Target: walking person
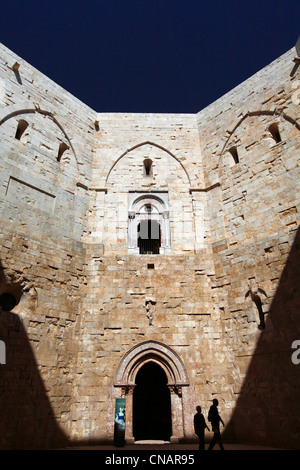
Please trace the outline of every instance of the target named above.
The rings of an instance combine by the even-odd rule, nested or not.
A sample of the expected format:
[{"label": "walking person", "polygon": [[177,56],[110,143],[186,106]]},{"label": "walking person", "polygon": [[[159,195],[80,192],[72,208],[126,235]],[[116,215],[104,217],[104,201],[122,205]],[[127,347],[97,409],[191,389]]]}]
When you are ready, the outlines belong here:
[{"label": "walking person", "polygon": [[209,446],[208,450],[212,450],[215,444],[218,443],[221,450],[224,450],[222,439],[220,431],[220,421],[224,427],[224,423],[218,412],[218,401],[217,399],[213,399],[213,403],[210,408],[208,416],[208,421],[210,421],[212,426],[212,430],[214,433],[213,437],[209,445]]},{"label": "walking person", "polygon": [[197,406],[196,409],[197,412],[194,416],[194,426],[195,434],[198,436],[199,440],[199,451],[201,450],[205,450],[205,429],[207,428],[209,432],[209,429],[207,425],[203,413],[202,415],[202,410],[200,406]]}]

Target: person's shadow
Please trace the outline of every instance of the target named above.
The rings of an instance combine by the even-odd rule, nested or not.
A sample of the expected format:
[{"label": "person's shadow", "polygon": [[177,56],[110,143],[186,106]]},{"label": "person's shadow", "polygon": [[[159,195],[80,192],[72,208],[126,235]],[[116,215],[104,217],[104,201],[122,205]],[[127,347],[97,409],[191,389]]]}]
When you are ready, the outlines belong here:
[{"label": "person's shadow", "polygon": [[60,448],[68,444],[67,438],[57,423],[44,385],[28,338],[23,324],[18,315],[0,308],[0,334],[1,346],[5,345],[5,363],[1,363],[4,359],[3,354],[0,362],[0,449],[41,449]]}]

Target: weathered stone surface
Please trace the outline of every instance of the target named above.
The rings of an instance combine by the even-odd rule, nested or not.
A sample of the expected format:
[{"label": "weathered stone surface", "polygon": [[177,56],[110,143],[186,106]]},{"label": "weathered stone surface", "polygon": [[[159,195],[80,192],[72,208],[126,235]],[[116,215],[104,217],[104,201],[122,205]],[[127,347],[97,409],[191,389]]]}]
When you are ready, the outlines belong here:
[{"label": "weathered stone surface", "polygon": [[[154,361],[165,371],[171,398],[173,440],[193,439],[193,414],[198,403],[206,415],[213,397],[218,397],[227,438],[269,445],[299,448],[300,366],[291,361],[293,341],[300,340],[299,299],[299,115],[299,71],[293,62],[295,51],[291,50],[196,115],[99,113],[89,108],[1,44],[0,78],[0,136],[1,142],[0,187],[1,220],[0,233],[0,295],[10,293],[17,303],[10,311],[0,310],[0,339],[6,346],[6,364],[0,364],[0,402],[5,405],[0,426],[0,448],[59,447],[66,442],[94,442],[113,439],[115,398],[127,397],[126,436],[129,443],[133,437],[133,394],[138,371],[149,361]],[[144,220],[156,221],[161,231],[159,254],[140,254],[138,229]],[[12,66],[16,62],[20,63],[18,80]]]}]

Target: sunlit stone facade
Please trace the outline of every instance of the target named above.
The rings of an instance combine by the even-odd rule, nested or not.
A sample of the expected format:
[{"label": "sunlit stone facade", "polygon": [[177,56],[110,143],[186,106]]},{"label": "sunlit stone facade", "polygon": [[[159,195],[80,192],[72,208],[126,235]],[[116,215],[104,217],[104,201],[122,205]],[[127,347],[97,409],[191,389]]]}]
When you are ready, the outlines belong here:
[{"label": "sunlit stone facade", "polygon": [[[170,408],[164,439],[174,442],[194,441],[193,416],[198,403],[206,416],[213,397],[219,399],[219,410],[225,423],[224,440],[294,448],[300,448],[300,364],[292,360],[294,341],[300,340],[299,249],[300,66],[295,47],[197,114],[156,114],[98,113],[81,102],[1,44],[0,67],[0,140],[1,144],[0,185],[1,224],[0,229],[0,339],[5,347],[5,360],[0,361],[0,390],[2,402],[0,448],[58,447],[76,443],[113,442],[116,398],[126,398],[126,441],[163,438],[153,427],[152,435],[143,435],[135,412],[139,399],[136,390],[144,390],[139,380],[149,363],[153,366],[152,395],[146,395],[149,414],[155,416],[151,401],[158,409],[166,407],[159,390],[167,390]],[[163,385],[157,370],[163,371]]]}]

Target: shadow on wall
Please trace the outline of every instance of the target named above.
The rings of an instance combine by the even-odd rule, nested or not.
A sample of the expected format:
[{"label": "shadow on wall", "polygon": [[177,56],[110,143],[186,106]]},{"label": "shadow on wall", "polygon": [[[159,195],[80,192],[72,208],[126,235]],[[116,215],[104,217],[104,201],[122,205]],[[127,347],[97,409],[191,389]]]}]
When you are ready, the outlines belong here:
[{"label": "shadow on wall", "polygon": [[[264,445],[282,448],[300,449],[300,364],[292,360],[295,352],[292,346],[295,341],[300,341],[300,292],[299,288],[300,270],[300,228],[298,230],[267,317],[265,328],[261,333],[235,408],[231,419],[223,433],[224,440],[235,440],[241,443]],[[21,320],[15,313],[1,310],[0,315],[0,340],[4,342],[6,347],[6,364],[0,364],[0,449],[40,449],[61,448],[72,444],[57,423],[28,338]],[[0,264],[0,284],[2,269]]]},{"label": "shadow on wall", "polygon": [[239,442],[274,446],[291,449],[300,449],[300,348],[299,355],[292,345],[295,341],[299,341],[298,349],[300,346],[300,291],[299,287],[300,275],[300,229],[298,229],[296,236],[283,272],[267,318],[265,330],[262,331],[240,392],[238,400],[230,422],[224,432],[224,439],[234,439]]},{"label": "shadow on wall", "polygon": [[[5,345],[6,358],[3,362],[3,348],[0,364],[0,449],[44,449],[60,447],[68,444],[68,440],[56,422],[37,364],[24,327],[18,315],[0,308],[0,339]],[[3,270],[0,264],[0,277]]]}]

